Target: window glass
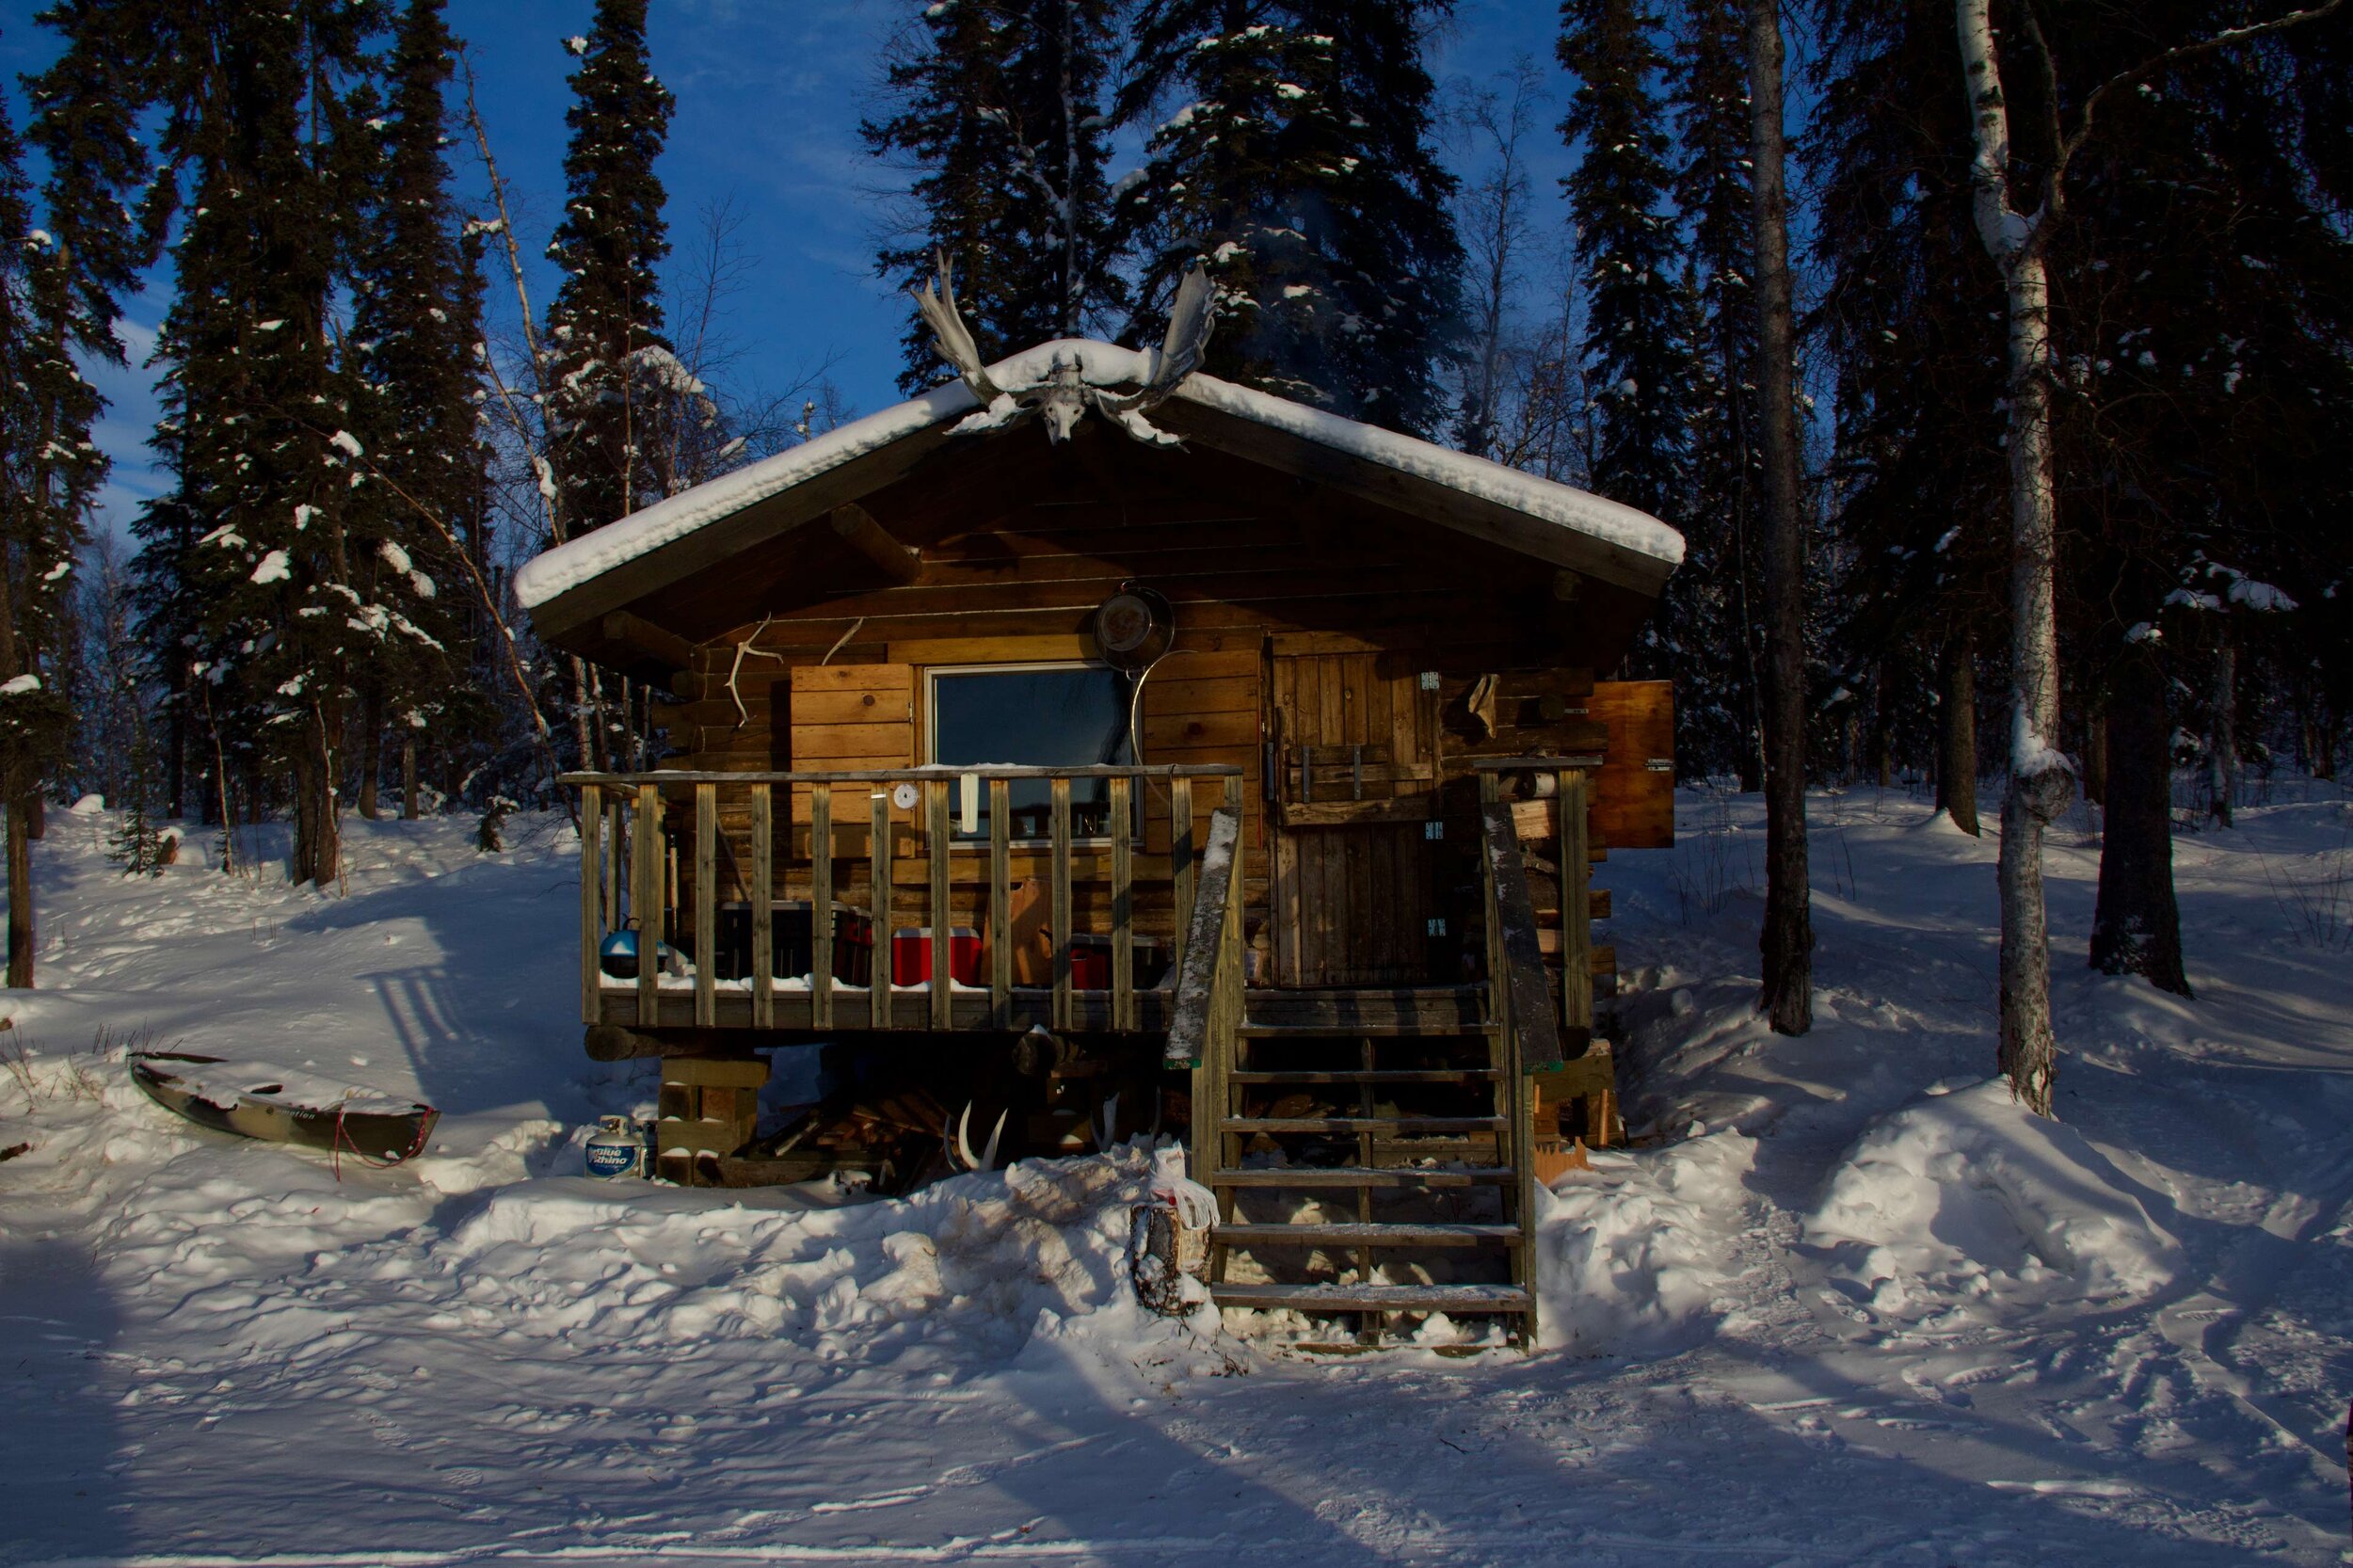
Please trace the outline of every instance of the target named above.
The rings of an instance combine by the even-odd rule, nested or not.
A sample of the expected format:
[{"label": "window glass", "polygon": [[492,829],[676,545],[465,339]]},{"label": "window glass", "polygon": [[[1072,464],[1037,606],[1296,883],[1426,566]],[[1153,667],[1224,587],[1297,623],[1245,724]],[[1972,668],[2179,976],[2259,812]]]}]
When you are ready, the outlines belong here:
[{"label": "window glass", "polygon": [[[936,671],[931,678],[932,761],[951,765],[1006,763],[1034,766],[1126,765],[1134,760],[1128,734],[1129,682],[1123,673],[1097,664],[1042,667]],[[1009,784],[1010,837],[1041,840],[1049,835],[1050,785],[1045,780],[1014,780]],[[1072,785],[1072,832],[1076,837],[1106,837],[1109,832],[1109,789],[1105,779],[1078,779]],[[982,787],[977,831],[958,837],[988,836],[988,791]]]}]

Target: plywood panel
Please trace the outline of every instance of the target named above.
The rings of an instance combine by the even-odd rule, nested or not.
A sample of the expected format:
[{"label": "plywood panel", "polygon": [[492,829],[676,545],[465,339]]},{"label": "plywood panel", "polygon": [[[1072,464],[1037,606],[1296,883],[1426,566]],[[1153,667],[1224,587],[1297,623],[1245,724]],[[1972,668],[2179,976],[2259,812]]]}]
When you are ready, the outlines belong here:
[{"label": "plywood panel", "polygon": [[1605,765],[1595,774],[1591,815],[1597,839],[1614,849],[1668,848],[1673,845],[1673,693],[1671,681],[1597,682],[1587,701],[1588,716],[1608,728]]}]

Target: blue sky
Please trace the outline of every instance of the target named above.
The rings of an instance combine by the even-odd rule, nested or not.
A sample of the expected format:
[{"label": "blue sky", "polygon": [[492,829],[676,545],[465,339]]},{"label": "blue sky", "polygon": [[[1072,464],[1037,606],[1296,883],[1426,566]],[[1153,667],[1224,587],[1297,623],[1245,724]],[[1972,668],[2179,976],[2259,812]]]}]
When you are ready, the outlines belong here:
[{"label": "blue sky", "polygon": [[[920,0],[653,0],[650,41],[657,72],[679,99],[662,174],[669,194],[673,236],[682,260],[707,209],[726,202],[742,220],[734,237],[746,265],[724,325],[739,354],[732,375],[753,386],[780,391],[824,364],[853,409],[868,411],[896,400],[897,346],[908,314],[905,300],[872,276],[871,259],[901,176],[868,156],[856,136],[860,117],[877,112],[881,50],[893,30],[920,10]],[[515,197],[535,304],[543,310],[553,282],[536,260],[559,209],[568,57],[560,40],[588,26],[589,0],[449,0],[450,25],[467,42],[493,149]],[[155,416],[150,374],[140,366],[168,299],[168,275],[129,304],[121,330],[133,365],[99,375],[112,406],[99,438],[116,464],[103,521],[117,528],[157,484],[143,445]],[[1561,88],[1549,56],[1559,12],[1551,0],[1458,0],[1455,18],[1437,40],[1432,65],[1440,81],[1489,79],[1523,53],[1536,57]],[[19,127],[26,112],[18,74],[41,68],[55,53],[55,40],[30,22],[36,0],[0,0],[0,64]],[[1566,222],[1554,182],[1568,165],[1556,136],[1545,136],[1535,150],[1540,197],[1556,227]],[[468,144],[455,149],[460,200],[479,200],[488,185]],[[494,277],[495,303],[511,318],[514,309]]]}]

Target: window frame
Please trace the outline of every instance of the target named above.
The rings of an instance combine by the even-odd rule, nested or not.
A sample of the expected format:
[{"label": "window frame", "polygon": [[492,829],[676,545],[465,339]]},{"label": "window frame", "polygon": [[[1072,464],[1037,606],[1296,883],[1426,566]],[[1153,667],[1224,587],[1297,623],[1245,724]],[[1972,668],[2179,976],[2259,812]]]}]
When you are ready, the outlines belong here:
[{"label": "window frame", "polygon": [[[926,766],[977,774],[985,785],[988,775],[984,765],[943,762],[937,759],[938,676],[1003,675],[1088,670],[1125,674],[1104,660],[1080,658],[921,665],[922,748]],[[1130,811],[1134,820],[1128,840],[1132,846],[1144,843],[1144,790],[1131,789]],[[986,834],[966,839],[951,830],[951,852],[982,853],[989,847]],[[1073,831],[1069,842],[1075,847],[1108,847],[1115,841],[1115,834],[1088,835]],[[1008,833],[1013,847],[1051,845],[1051,828],[1034,837]],[[1126,741],[1132,751],[1135,737],[1129,732]],[[1014,765],[1055,766],[1021,763]]]}]

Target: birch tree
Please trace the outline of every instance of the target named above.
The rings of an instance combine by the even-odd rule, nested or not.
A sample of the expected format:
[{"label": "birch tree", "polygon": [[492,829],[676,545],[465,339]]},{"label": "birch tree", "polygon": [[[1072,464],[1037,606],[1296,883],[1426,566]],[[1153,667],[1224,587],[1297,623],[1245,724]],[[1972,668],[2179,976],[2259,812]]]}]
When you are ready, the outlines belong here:
[{"label": "birch tree", "polygon": [[1957,30],[1972,125],[1974,206],[1978,235],[2005,283],[2010,483],[2010,790],[2005,805],[1998,874],[2002,915],[1999,1064],[2018,1099],[2039,1114],[2051,1114],[2055,1042],[2050,1012],[2047,914],[2042,888],[2041,849],[2046,827],[2073,798],[2074,767],[2058,749],[2058,653],[2056,612],[2057,531],[2051,408],[2055,384],[2047,261],[2053,234],[2064,218],[2068,165],[2092,132],[2105,102],[2183,61],[2338,12],[2345,0],[2334,0],[2179,44],[2107,79],[2083,99],[2071,126],[2060,125],[2055,56],[2031,4],[2017,7],[2014,44],[2042,90],[2034,95],[2045,114],[2039,178],[2023,177],[2015,155],[1990,0],[1956,0]]}]

